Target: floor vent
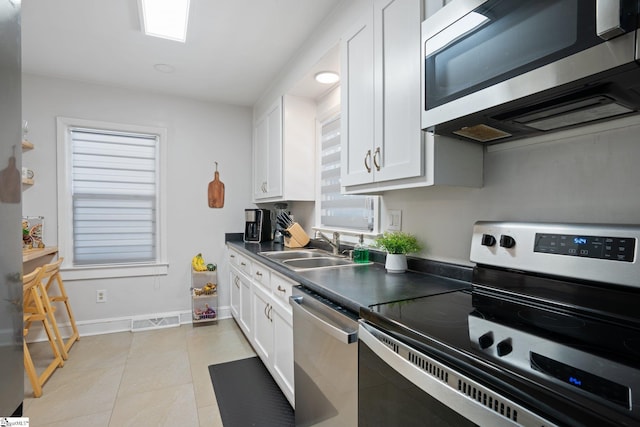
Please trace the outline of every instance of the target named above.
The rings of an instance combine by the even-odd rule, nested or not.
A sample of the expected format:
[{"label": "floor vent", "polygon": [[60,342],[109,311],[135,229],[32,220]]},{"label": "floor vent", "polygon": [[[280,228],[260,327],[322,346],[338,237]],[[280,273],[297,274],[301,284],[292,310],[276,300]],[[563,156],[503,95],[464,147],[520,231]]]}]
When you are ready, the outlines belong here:
[{"label": "floor vent", "polygon": [[154,318],[132,319],[131,326],[131,330],[132,332],[174,327],[180,326],[180,315],[171,315],[167,316]]}]

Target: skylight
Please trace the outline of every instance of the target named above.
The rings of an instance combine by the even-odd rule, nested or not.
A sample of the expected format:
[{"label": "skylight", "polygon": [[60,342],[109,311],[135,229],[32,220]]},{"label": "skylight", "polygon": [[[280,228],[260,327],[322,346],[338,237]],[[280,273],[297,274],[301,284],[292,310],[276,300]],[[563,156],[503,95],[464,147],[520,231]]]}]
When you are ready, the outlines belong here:
[{"label": "skylight", "polygon": [[143,30],[146,35],[178,41],[185,43],[186,38],[190,0],[138,0]]}]

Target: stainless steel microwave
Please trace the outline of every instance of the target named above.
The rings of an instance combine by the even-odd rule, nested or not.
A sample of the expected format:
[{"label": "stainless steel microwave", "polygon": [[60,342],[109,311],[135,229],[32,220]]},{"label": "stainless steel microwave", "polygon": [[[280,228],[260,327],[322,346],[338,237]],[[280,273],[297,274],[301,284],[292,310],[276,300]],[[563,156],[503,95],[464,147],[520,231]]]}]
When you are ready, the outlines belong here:
[{"label": "stainless steel microwave", "polygon": [[455,0],[424,21],[422,28],[423,64],[422,129],[440,134],[490,144],[634,114],[640,110],[640,43],[638,33],[639,0]]}]

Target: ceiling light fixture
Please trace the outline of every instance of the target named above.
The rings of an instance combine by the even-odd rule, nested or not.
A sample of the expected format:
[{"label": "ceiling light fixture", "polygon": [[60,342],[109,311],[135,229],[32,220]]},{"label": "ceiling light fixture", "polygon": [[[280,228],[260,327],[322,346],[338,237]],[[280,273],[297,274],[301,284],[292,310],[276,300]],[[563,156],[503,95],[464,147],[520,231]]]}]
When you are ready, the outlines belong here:
[{"label": "ceiling light fixture", "polygon": [[142,29],[146,35],[178,41],[185,43],[186,38],[190,0],[138,0]]},{"label": "ceiling light fixture", "polygon": [[331,84],[335,83],[339,81],[339,76],[337,73],[330,71],[323,71],[315,74],[315,80],[320,83],[325,84]]}]

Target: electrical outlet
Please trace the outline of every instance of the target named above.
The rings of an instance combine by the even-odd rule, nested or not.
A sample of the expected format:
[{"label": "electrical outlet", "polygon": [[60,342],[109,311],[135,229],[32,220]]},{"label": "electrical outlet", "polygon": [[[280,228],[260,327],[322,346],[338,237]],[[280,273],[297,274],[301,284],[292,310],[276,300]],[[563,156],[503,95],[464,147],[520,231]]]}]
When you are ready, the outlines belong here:
[{"label": "electrical outlet", "polygon": [[103,303],[107,301],[107,299],[106,290],[97,290],[96,293],[96,302],[99,303]]},{"label": "electrical outlet", "polygon": [[402,210],[388,210],[388,216],[387,214],[388,221],[387,230],[392,231],[400,231],[402,226]]}]

